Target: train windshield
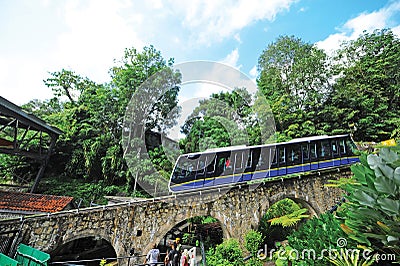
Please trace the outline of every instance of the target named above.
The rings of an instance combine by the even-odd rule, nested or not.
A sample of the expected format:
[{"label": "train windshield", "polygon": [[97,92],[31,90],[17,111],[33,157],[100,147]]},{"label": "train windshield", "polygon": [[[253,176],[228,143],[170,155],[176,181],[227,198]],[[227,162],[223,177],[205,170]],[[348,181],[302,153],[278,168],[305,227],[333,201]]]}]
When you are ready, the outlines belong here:
[{"label": "train windshield", "polygon": [[186,182],[193,180],[198,176],[204,176],[206,167],[208,162],[209,164],[215,155],[195,154],[197,155],[184,155],[180,156],[177,162],[172,175],[171,180],[172,184],[178,184]]}]

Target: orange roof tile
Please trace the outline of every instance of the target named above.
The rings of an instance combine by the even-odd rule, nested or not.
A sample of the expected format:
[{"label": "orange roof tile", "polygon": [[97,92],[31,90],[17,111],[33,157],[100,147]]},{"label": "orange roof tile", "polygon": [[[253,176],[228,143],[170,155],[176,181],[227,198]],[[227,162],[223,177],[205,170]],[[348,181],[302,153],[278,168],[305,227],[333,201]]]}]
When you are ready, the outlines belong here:
[{"label": "orange roof tile", "polygon": [[43,212],[50,213],[60,211],[64,209],[73,199],[73,197],[58,196],[50,195],[46,195],[26,193],[4,191],[0,191],[0,209],[7,210],[12,210],[34,212]]}]

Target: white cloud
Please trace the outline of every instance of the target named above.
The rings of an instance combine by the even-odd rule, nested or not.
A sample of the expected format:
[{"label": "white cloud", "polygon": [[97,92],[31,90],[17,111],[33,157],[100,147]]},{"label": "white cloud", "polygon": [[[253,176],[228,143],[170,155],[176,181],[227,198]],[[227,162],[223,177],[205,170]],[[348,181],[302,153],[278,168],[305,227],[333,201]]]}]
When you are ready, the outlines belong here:
[{"label": "white cloud", "polygon": [[241,65],[237,65],[239,58],[239,52],[237,47],[236,49],[232,50],[225,58],[221,60],[221,64],[222,63],[229,65],[238,69],[239,69],[243,66]]},{"label": "white cloud", "polygon": [[257,72],[257,67],[255,64],[253,67],[249,72],[251,78],[256,78],[258,73]]},{"label": "white cloud", "polygon": [[108,71],[112,64],[114,59],[122,56],[124,48],[133,47],[143,47],[144,43],[137,35],[135,27],[140,27],[143,20],[140,14],[133,14],[127,19],[121,16],[121,10],[131,7],[131,4],[125,1],[106,1],[92,0],[83,3],[87,4],[82,6],[82,2],[78,2],[68,1],[65,10],[65,20],[68,27],[67,31],[62,33],[58,38],[57,50],[55,51],[54,58],[56,62],[62,62],[62,67],[68,66],[80,74],[84,75],[98,82],[103,82],[108,81]]},{"label": "white cloud", "polygon": [[[287,10],[295,0],[272,0],[268,1],[258,0],[250,3],[245,0],[234,1],[230,0],[215,1],[201,0],[188,1],[172,0],[151,0],[147,1],[129,0],[89,0],[85,1],[73,0],[59,1],[39,0],[16,2],[13,13],[1,20],[2,25],[7,25],[7,31],[2,35],[5,39],[0,48],[0,69],[8,69],[0,75],[1,95],[14,95],[10,100],[20,103],[36,98],[49,98],[49,89],[41,82],[48,77],[47,72],[59,71],[63,68],[72,70],[99,83],[109,81],[109,68],[113,66],[113,61],[122,57],[125,48],[134,47],[139,49],[146,45],[153,44],[167,57],[190,52],[193,47],[202,48],[231,37],[241,44],[240,30],[260,20],[273,20],[278,13]],[[239,56],[237,49],[226,57],[224,62],[236,67]],[[12,67],[13,63],[17,66],[32,66],[31,70],[21,67]],[[18,16],[18,20],[8,20]]]},{"label": "white cloud", "polygon": [[308,10],[309,9],[305,7],[301,7],[298,11],[299,12],[304,12]]},{"label": "white cloud", "polygon": [[[3,57],[0,61],[0,95],[10,101],[18,105],[21,105],[26,103],[33,99],[49,99],[52,95],[52,91],[50,88],[43,86],[43,80],[47,73],[44,69],[42,63],[29,60],[24,60],[24,58],[7,58]],[[25,62],[22,64],[19,62]]]},{"label": "white cloud", "polygon": [[234,36],[234,38],[238,43],[242,43],[240,36],[239,32],[238,34],[237,32]]},{"label": "white cloud", "polygon": [[377,11],[369,13],[363,13],[354,18],[347,21],[342,27],[338,28],[339,33],[335,33],[329,36],[325,40],[315,43],[318,47],[325,50],[329,54],[338,49],[341,43],[345,41],[352,40],[358,38],[364,31],[368,32],[372,32],[376,29],[381,29],[391,27],[393,28],[393,32],[398,34],[400,30],[399,29],[399,25],[392,25],[391,19],[400,9],[400,2],[394,2]]},{"label": "white cloud", "polygon": [[400,36],[400,25],[395,27],[394,27],[391,29],[392,31],[395,35]]},{"label": "white cloud", "polygon": [[182,23],[183,27],[189,29],[192,33],[191,38],[200,44],[209,44],[215,41],[220,41],[228,37],[235,36],[236,33],[245,27],[259,20],[266,20],[273,21],[278,13],[288,10],[291,4],[298,0],[256,0],[250,2],[246,0],[232,1],[233,0],[210,1],[205,0],[189,1],[184,2],[177,0],[170,1],[176,9],[184,18]]}]

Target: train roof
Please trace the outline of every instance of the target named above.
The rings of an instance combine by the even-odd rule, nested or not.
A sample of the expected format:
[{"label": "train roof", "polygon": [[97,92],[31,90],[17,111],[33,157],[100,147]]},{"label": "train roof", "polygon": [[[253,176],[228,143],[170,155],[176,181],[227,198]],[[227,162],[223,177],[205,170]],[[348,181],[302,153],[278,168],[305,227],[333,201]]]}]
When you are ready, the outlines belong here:
[{"label": "train roof", "polygon": [[344,135],[335,135],[331,136],[327,135],[314,136],[298,138],[293,139],[289,141],[267,144],[251,146],[244,145],[232,146],[218,148],[214,148],[208,149],[202,152],[198,152],[183,154],[181,156],[185,155],[186,156],[202,154],[208,153],[212,153],[230,151],[234,151],[253,148],[264,147],[273,147],[279,145],[292,144],[304,142],[308,142],[316,140],[326,139],[341,138],[350,136],[347,134],[342,134]]},{"label": "train roof", "polygon": [[327,135],[315,136],[299,138],[293,139],[289,141],[281,143],[276,143],[279,144],[294,143],[303,142],[307,142],[315,140],[326,139],[341,138],[350,136],[348,134],[344,134],[342,135],[335,135],[331,136]]}]

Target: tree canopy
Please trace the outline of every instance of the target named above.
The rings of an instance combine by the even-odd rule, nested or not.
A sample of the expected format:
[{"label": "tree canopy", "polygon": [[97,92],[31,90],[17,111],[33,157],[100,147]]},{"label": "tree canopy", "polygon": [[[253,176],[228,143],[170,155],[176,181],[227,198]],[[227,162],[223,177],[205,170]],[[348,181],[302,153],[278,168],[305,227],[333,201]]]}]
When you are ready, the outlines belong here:
[{"label": "tree canopy", "polygon": [[[321,49],[294,36],[281,36],[267,46],[259,56],[257,82],[259,90],[255,95],[250,95],[245,88],[232,88],[232,91],[216,93],[199,103],[180,130],[186,136],[179,141],[182,152],[194,152],[209,148],[244,144],[255,145],[271,141],[283,141],[298,137],[326,134],[353,133],[355,141],[380,141],[400,136],[399,99],[400,95],[399,72],[400,40],[390,29],[361,34],[357,39],[343,43],[333,56],[329,56]],[[44,101],[33,100],[22,107],[64,131],[57,144],[55,154],[49,163],[47,176],[65,177],[88,182],[101,182],[106,186],[116,186],[121,188],[119,192],[131,195],[139,182],[155,189],[161,177],[165,186],[173,166],[169,154],[174,153],[163,147],[148,144],[154,140],[148,135],[165,133],[176,123],[179,113],[178,98],[181,75],[172,68],[173,59],[166,60],[152,45],[140,51],[135,48],[126,48],[121,59],[115,61],[110,70],[110,83],[99,84],[71,70],[62,69],[51,73],[43,82],[54,91],[54,97]],[[24,159],[12,159],[0,156],[0,170],[4,176],[34,173],[36,165]],[[277,125],[266,126],[263,121],[275,121]],[[257,115],[263,116],[261,120],[256,119]]]},{"label": "tree canopy", "polygon": [[333,89],[329,95],[324,114],[328,118],[327,123],[329,131],[343,131],[350,126],[354,129],[355,139],[361,141],[378,141],[388,139],[392,137],[399,137],[400,113],[399,105],[400,101],[400,63],[398,59],[400,55],[400,39],[389,30],[378,30],[372,33],[365,33],[355,40],[344,43],[334,59],[336,64],[334,73],[336,78]]},{"label": "tree canopy", "polygon": [[274,42],[268,45],[260,56],[258,64],[259,76],[257,81],[260,89],[267,99],[273,111],[277,125],[277,132],[281,139],[323,134],[353,133],[356,141],[380,141],[399,136],[399,98],[400,94],[399,73],[399,39],[391,30],[385,29],[369,33],[365,32],[356,39],[343,43],[332,57],[328,56],[314,45],[306,43],[300,39],[293,36],[281,36]]},{"label": "tree canopy", "polygon": [[306,43],[300,39],[293,36],[281,36],[273,43],[269,44],[259,57],[258,65],[259,75],[257,82],[260,89],[267,99],[275,116],[275,120],[277,124],[277,131],[290,138],[322,133],[321,123],[319,123],[318,114],[323,108],[327,93],[330,89],[329,77],[329,62],[326,54],[321,50],[310,44]]}]

